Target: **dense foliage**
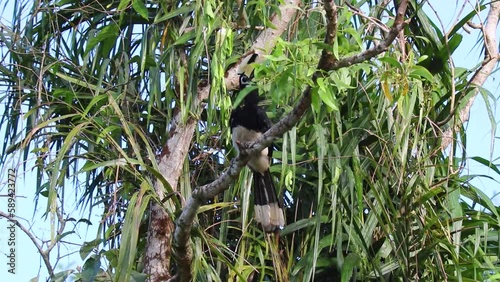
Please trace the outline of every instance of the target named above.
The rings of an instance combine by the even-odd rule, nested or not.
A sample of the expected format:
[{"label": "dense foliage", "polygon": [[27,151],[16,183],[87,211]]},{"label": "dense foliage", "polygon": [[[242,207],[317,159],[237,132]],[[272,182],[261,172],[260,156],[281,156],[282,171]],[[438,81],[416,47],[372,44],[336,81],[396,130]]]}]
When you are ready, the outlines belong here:
[{"label": "dense foliage", "polygon": [[[377,44],[391,26],[397,1],[337,1],[337,33],[333,46],[324,44],[326,17],[321,3],[303,0],[294,20],[255,70],[255,81],[270,117],[276,122],[293,107],[308,85],[312,87],[312,106],[298,124],[275,143],[274,162],[271,169],[283,197],[287,225],[278,236],[265,235],[252,221],[251,175],[245,169],[231,188],[201,207],[192,235],[194,281],[279,281],[422,280],[427,281],[492,279],[500,275],[498,264],[500,219],[497,207],[462,174],[466,136],[456,115],[479,89],[468,81],[477,69],[455,68],[448,60],[462,40],[461,27],[477,14],[467,14],[446,34],[421,10],[426,1],[412,0],[407,11],[408,25],[388,51],[374,59],[326,73],[315,81],[311,79],[323,49],[331,50],[336,58],[349,57]],[[46,201],[52,224],[58,232],[53,239],[63,245],[63,237],[72,231],[64,225],[81,214],[64,214],[69,196],[78,195],[80,209],[103,211],[97,240],[81,244],[82,269],[71,275],[82,281],[100,280],[144,280],[144,257],[151,202],[161,203],[174,222],[194,187],[208,183],[220,176],[235,153],[231,146],[228,121],[231,108],[242,98],[224,82],[226,70],[239,60],[262,30],[268,28],[283,1],[79,1],[54,1],[16,2],[13,25],[3,27],[1,35],[10,62],[4,61],[0,68],[2,85],[7,89],[0,96],[5,106],[1,122],[5,130],[1,164],[10,163],[15,154],[25,161],[35,158],[37,201]],[[181,127],[190,120],[198,121],[188,154],[179,164],[183,170],[176,187],[169,186],[157,162],[174,127]],[[450,128],[459,130],[447,151],[442,149],[442,132]],[[198,104],[198,90],[201,84],[210,84],[209,98]],[[164,184],[167,197],[159,198],[153,187],[158,180]],[[54,279],[65,279],[70,272],[52,273]],[[171,273],[176,273],[176,261],[171,260]]]}]

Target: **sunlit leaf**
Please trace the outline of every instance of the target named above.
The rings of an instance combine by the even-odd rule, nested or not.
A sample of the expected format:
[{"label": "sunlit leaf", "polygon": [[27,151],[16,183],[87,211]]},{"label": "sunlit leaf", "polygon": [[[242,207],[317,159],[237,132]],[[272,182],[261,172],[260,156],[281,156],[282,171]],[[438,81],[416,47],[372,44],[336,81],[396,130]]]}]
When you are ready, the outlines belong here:
[{"label": "sunlit leaf", "polygon": [[147,20],[149,19],[148,10],[143,0],[132,0],[132,6],[135,11],[145,19]]}]

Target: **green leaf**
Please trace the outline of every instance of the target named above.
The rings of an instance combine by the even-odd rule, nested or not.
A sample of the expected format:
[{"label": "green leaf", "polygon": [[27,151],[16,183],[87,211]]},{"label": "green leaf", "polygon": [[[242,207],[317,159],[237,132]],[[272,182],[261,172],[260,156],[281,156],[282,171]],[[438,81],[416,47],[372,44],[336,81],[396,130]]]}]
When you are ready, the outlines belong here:
[{"label": "green leaf", "polygon": [[[180,7],[175,9],[171,12],[164,15],[158,18],[155,18],[154,23],[164,22],[165,21],[180,15],[182,14],[186,14],[192,12],[194,9],[194,5],[184,5]],[[157,16],[158,17],[160,14],[157,15]]]},{"label": "green leaf", "polygon": [[[53,282],[63,282],[67,281],[67,279],[73,272],[73,270],[65,270],[54,274],[54,278],[53,276],[50,281]],[[38,281],[37,279],[36,281]]]},{"label": "green leaf", "polygon": [[122,230],[122,235],[120,251],[119,250],[118,264],[116,271],[117,281],[129,281],[133,271],[134,263],[136,256],[139,234],[140,225],[143,219],[144,213],[150,202],[152,196],[147,192],[151,190],[150,184],[145,181],[141,183],[140,191],[134,193],[130,201],[130,208],[127,210],[124,223]]},{"label": "green leaf", "polygon": [[136,271],[132,271],[131,274],[131,279],[128,281],[133,282],[145,282],[148,277],[148,275],[144,273],[141,273]]},{"label": "green leaf", "polygon": [[353,274],[353,271],[357,266],[360,260],[360,257],[355,253],[350,253],[346,257],[342,266],[341,275],[341,280],[342,282],[346,282],[350,281]]},{"label": "green leaf", "polygon": [[[307,219],[302,219],[298,221],[292,223],[286,226],[285,227],[280,233],[281,236],[284,236],[294,232],[308,227],[313,226],[317,223],[316,220],[312,220],[311,218],[305,218]],[[328,217],[326,216],[321,216],[321,222],[324,223],[328,222]]]},{"label": "green leaf", "polygon": [[497,166],[488,160],[484,158],[477,156],[473,157],[471,159],[481,164],[482,164],[490,169],[491,169],[495,172],[500,175],[500,171]]},{"label": "green leaf", "polygon": [[392,57],[384,56],[386,57],[381,57],[377,59],[380,60],[380,61],[388,64],[401,70],[402,68],[401,63],[396,59]]},{"label": "green leaf", "polygon": [[348,69],[341,69],[331,75],[330,77],[333,81],[334,82],[336,87],[340,90],[351,89],[356,89],[356,87],[350,85],[351,81],[351,77],[347,70]]},{"label": "green leaf", "polygon": [[75,1],[71,0],[62,0],[58,1],[54,4],[59,7],[66,5],[65,4],[73,3]]},{"label": "green leaf", "polygon": [[289,58],[283,54],[279,56],[269,55],[265,55],[263,56],[264,58],[273,62],[285,62],[289,61]]},{"label": "green leaf", "polygon": [[237,95],[236,98],[233,103],[233,108],[235,108],[239,106],[247,95],[251,92],[254,91],[255,91],[259,88],[255,85],[250,85],[240,90]]},{"label": "green leaf", "polygon": [[131,0],[121,0],[117,8],[117,10],[121,12],[127,8]]},{"label": "green leaf", "polygon": [[413,78],[418,78],[416,79],[424,78],[429,81],[433,81],[434,79],[433,75],[429,72],[427,68],[426,68],[422,66],[417,65],[413,66],[410,72],[409,76]]},{"label": "green leaf", "polygon": [[101,268],[101,263],[99,257],[94,255],[93,255],[85,261],[84,266],[83,264],[81,276],[83,282],[90,282],[95,281],[97,274],[101,271],[100,266]]},{"label": "green leaf", "polygon": [[206,13],[203,13],[212,19],[216,18],[215,17],[210,1],[206,1],[204,7],[204,12]]},{"label": "green leaf", "polygon": [[112,24],[107,25],[103,28],[97,33],[95,37],[91,37],[88,42],[85,50],[84,55],[85,56],[98,44],[106,40],[110,40],[113,41],[118,37],[119,33],[119,28],[117,24]]},{"label": "green leaf", "polygon": [[196,36],[195,30],[191,30],[187,32],[186,32],[176,39],[174,45],[182,45],[195,38]]},{"label": "green leaf", "polygon": [[59,241],[68,235],[73,234],[76,232],[74,231],[68,231],[66,232],[65,232],[59,235],[57,235],[56,240],[57,241]]},{"label": "green leaf", "polygon": [[[463,37],[463,35],[459,34],[455,34],[455,35],[451,37],[452,38],[448,41],[449,53],[449,54],[453,54],[454,52],[459,46],[462,41]],[[449,58],[449,55],[448,56]]]},{"label": "green leaf", "polygon": [[148,10],[145,4],[142,0],[132,0],[132,6],[135,11],[141,15],[144,19],[149,20]]},{"label": "green leaf", "polygon": [[103,242],[102,239],[95,239],[95,240],[88,242],[84,242],[79,252],[80,256],[80,257],[83,261],[93,250],[98,248],[101,243]]},{"label": "green leaf", "polygon": [[460,30],[472,19],[478,15],[478,13],[486,9],[486,5],[478,5],[473,9],[466,15],[450,30],[449,35],[450,36],[454,36]]},{"label": "green leaf", "polygon": [[318,78],[317,81],[319,87],[318,90],[318,94],[322,101],[331,109],[337,111],[338,107],[336,106],[336,102],[330,87],[327,87],[324,82],[324,78]]},{"label": "green leaf", "polygon": [[346,27],[345,32],[350,34],[357,44],[360,49],[364,47],[363,46],[362,40],[359,33],[353,28],[347,28]]}]

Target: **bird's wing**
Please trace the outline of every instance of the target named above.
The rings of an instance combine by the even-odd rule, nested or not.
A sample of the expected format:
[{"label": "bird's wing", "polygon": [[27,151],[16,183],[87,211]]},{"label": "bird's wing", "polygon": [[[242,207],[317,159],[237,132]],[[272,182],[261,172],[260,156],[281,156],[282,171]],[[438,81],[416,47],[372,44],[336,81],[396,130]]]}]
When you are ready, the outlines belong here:
[{"label": "bird's wing", "polygon": [[[258,107],[257,112],[257,119],[259,126],[259,132],[264,133],[271,128],[273,124],[267,115],[265,111],[260,107]],[[268,154],[270,160],[272,157],[273,148],[273,144],[272,144],[268,146]]]}]

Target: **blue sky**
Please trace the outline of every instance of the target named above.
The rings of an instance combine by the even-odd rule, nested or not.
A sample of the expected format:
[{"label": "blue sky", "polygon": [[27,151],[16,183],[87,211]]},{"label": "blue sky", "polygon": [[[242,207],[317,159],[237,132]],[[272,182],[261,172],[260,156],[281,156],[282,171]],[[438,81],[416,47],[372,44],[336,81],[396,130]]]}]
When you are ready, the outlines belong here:
[{"label": "blue sky", "polygon": [[[481,95],[478,95],[471,109],[469,122],[466,124],[467,136],[467,149],[466,147],[467,158],[479,156],[492,161],[497,164],[500,163],[496,160],[500,155],[499,147],[495,140],[498,135],[492,127],[491,122],[489,118],[485,101]],[[479,31],[470,29],[470,35],[462,30],[461,32],[464,37],[461,45],[454,53],[453,58],[455,66],[459,67],[472,68],[483,59],[481,52],[483,48],[481,44],[475,45],[479,37]],[[460,5],[451,5],[451,1],[430,1],[435,11],[437,12],[447,32],[454,22],[455,23],[463,3],[469,1],[459,1]],[[494,180],[481,177],[473,180],[473,184],[485,192],[488,196],[493,197],[493,202],[497,205],[500,205],[500,197],[494,197],[494,196],[500,192],[500,184]],[[498,72],[494,72],[483,85],[496,99],[488,101],[493,109],[495,120],[500,120],[500,116],[496,104],[497,94],[499,87],[500,77]],[[477,174],[488,175],[500,181],[500,177],[495,172],[474,161],[469,161],[463,174]],[[464,10],[461,14],[461,18],[471,11],[474,7],[466,3]],[[486,18],[487,14],[487,10],[480,14],[482,21]],[[436,17],[431,9],[426,9],[429,13],[435,19]],[[472,22],[477,23],[481,22],[476,16]],[[497,40],[499,40],[499,34],[497,34]]]},{"label": "blue sky", "polygon": [[[467,157],[478,156],[495,161],[500,154],[496,146],[492,146],[492,130],[483,98],[478,96],[472,109],[470,121],[467,125],[468,140]],[[50,238],[50,225],[42,216],[46,204],[41,201],[34,216],[33,207],[34,180],[31,176],[18,175],[17,182],[18,193],[27,197],[17,199],[18,209],[18,217],[26,219],[21,221],[26,226],[32,225],[32,231],[41,238]],[[43,278],[47,276],[44,266],[36,250],[31,242],[21,231],[17,229],[17,238],[18,242],[17,255],[18,262],[17,267],[18,273],[14,279],[20,281],[27,281],[39,274]],[[475,46],[478,36],[478,32],[473,30],[471,34],[463,32],[464,40],[453,56],[455,66],[470,68],[482,60],[481,51],[481,46]],[[456,1],[431,0],[430,2],[438,13],[447,31],[458,15],[463,0],[458,6]],[[500,192],[500,186],[496,181],[483,178],[475,179],[473,183],[490,196]],[[74,236],[66,239],[76,242],[89,241],[95,238],[95,229],[80,228]],[[494,172],[481,165],[470,162],[466,168],[465,174],[485,174],[500,179]],[[500,79],[498,73],[494,73],[483,86],[496,96]],[[74,268],[76,264],[74,260],[81,264],[76,253],[77,258],[68,256],[61,259],[56,273],[63,269]],[[5,253],[7,223],[3,218],[0,222],[0,252]],[[79,247],[64,247],[60,250],[61,254],[78,251]],[[0,258],[0,272],[5,278],[6,268],[6,263]],[[7,8],[2,14],[3,19],[10,17],[12,13]],[[4,210],[6,206],[5,198],[0,198],[0,210]],[[462,17],[474,7],[466,5]],[[426,8],[426,12],[436,19],[431,9]],[[495,106],[495,118],[500,121],[500,116]],[[7,4],[6,0],[0,0],[0,8]],[[493,201],[500,206],[500,196]],[[3,185],[0,185],[0,194],[4,194]],[[95,216],[91,220],[97,222],[101,219]],[[482,12],[482,18],[486,18],[486,13]],[[57,251],[52,254],[53,259],[57,255]],[[480,22],[475,17],[475,23]],[[1,171],[2,176],[7,172]]]}]

